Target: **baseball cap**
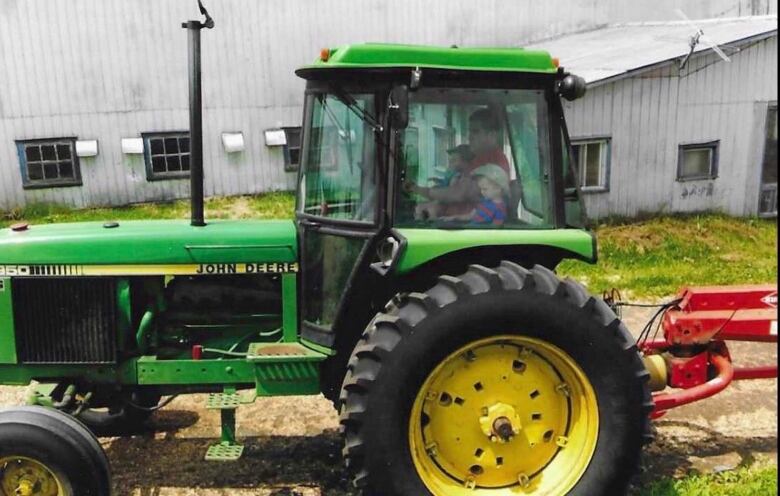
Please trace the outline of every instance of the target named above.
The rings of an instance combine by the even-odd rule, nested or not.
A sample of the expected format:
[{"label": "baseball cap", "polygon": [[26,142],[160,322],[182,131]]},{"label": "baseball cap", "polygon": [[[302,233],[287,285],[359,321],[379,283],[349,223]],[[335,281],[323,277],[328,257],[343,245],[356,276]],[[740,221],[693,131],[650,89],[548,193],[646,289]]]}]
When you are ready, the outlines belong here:
[{"label": "baseball cap", "polygon": [[481,176],[491,180],[500,186],[503,192],[507,194],[509,190],[509,178],[506,172],[499,165],[493,164],[485,164],[472,171],[472,177],[479,177]]}]

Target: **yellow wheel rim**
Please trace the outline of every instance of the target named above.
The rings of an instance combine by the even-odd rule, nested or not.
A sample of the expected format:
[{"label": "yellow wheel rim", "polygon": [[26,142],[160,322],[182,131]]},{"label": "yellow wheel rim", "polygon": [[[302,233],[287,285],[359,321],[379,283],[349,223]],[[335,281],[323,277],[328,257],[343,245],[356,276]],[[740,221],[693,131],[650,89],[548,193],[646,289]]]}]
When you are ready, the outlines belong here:
[{"label": "yellow wheel rim", "polygon": [[541,340],[526,337],[503,335],[477,341],[457,350],[437,366],[423,384],[413,404],[409,429],[411,453],[417,472],[428,489],[436,496],[482,495],[497,496],[523,494],[566,494],[583,475],[593,455],[598,435],[598,411],[595,392],[581,368],[570,356],[559,348]]},{"label": "yellow wheel rim", "polygon": [[60,481],[54,472],[38,461],[29,458],[17,456],[0,457],[0,495],[5,496],[65,496],[66,494]]}]

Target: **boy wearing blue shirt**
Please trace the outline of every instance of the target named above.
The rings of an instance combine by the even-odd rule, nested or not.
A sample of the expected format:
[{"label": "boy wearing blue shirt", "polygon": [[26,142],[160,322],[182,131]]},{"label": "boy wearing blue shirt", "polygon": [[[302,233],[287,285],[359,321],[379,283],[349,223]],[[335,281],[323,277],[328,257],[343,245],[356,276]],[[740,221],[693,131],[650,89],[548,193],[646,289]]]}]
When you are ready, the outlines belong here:
[{"label": "boy wearing blue shirt", "polygon": [[475,169],[472,173],[472,178],[476,181],[481,194],[481,198],[472,211],[467,214],[447,217],[446,220],[456,220],[469,221],[470,225],[485,225],[501,226],[505,223],[507,216],[507,199],[509,191],[509,179],[504,169],[495,164],[486,164]]}]

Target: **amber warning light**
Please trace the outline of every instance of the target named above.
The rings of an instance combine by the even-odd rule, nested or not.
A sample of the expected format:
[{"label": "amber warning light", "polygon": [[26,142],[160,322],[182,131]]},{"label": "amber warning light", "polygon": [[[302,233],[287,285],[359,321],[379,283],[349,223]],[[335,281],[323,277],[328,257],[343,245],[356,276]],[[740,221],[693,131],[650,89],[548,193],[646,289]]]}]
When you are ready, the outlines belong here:
[{"label": "amber warning light", "polygon": [[330,50],[327,48],[322,48],[320,54],[320,58],[323,62],[327,62],[329,60],[330,54]]},{"label": "amber warning light", "polygon": [[553,57],[552,59],[552,63],[554,67],[558,68],[560,64],[559,58],[557,57]]}]

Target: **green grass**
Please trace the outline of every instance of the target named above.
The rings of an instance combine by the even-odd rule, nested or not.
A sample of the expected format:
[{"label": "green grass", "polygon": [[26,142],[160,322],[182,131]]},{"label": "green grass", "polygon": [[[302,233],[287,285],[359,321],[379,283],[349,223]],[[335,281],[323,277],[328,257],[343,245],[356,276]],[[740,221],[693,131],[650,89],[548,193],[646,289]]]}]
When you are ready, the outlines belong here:
[{"label": "green grass", "polygon": [[[710,215],[661,217],[635,222],[609,223],[596,227],[599,242],[599,262],[596,266],[574,261],[565,261],[559,268],[559,274],[570,276],[586,284],[591,291],[597,294],[614,287],[619,289],[624,297],[635,299],[656,299],[674,294],[685,285],[772,283],[777,281],[777,224],[774,220],[740,219],[714,214]],[[189,214],[189,201],[177,201],[172,203],[142,204],[119,208],[104,208],[76,210],[50,205],[35,205],[0,214],[0,227],[22,220],[39,223],[169,218],[187,218]],[[206,199],[206,218],[293,218],[293,194],[281,192],[254,196]]]},{"label": "green grass", "polygon": [[670,479],[665,479],[655,482],[639,491],[639,496],[762,496],[777,495],[778,487],[777,483],[778,471],[776,466],[759,468],[742,467],[735,470],[712,475],[692,475],[678,480]]},{"label": "green grass", "polygon": [[[115,220],[165,219],[174,218],[190,218],[190,205],[187,199],[173,202],[138,204],[125,207],[75,210],[61,206],[46,204],[38,204],[5,212],[0,211],[0,227],[5,227],[10,224],[21,221],[33,223],[48,223]],[[284,192],[277,192],[260,195],[223,198],[208,198],[205,203],[206,218],[240,218],[289,219],[293,217],[294,205],[294,195]]]},{"label": "green grass", "polygon": [[591,292],[598,293],[616,287],[627,297],[656,299],[674,294],[684,285],[717,285],[728,284],[773,283],[777,281],[777,225],[775,221],[751,218],[740,219],[714,214],[694,216],[662,217],[631,223],[607,224],[596,227],[599,243],[599,262],[596,266],[574,261],[565,261],[559,268],[559,272],[585,283]]}]

